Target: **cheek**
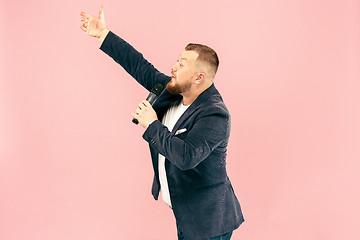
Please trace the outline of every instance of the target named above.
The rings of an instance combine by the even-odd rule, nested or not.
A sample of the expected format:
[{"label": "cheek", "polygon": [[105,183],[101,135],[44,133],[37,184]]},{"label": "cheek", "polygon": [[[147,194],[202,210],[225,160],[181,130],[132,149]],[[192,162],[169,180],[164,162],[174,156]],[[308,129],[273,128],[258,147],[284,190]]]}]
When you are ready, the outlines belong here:
[{"label": "cheek", "polygon": [[181,70],[183,71],[178,71],[177,78],[177,80],[182,80],[180,81],[185,80],[188,78],[189,78],[189,73],[185,70]]},{"label": "cheek", "polygon": [[184,77],[183,76],[182,72],[179,72],[179,70],[176,74],[176,78],[171,80],[173,80],[173,82],[177,82],[182,81],[180,80]]}]

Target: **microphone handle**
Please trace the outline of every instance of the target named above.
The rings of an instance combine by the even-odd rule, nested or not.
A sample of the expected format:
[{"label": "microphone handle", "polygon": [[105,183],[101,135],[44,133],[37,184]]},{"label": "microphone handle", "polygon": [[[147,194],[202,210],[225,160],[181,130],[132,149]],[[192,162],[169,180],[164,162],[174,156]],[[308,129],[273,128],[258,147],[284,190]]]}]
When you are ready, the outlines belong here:
[{"label": "microphone handle", "polygon": [[[152,92],[150,92],[146,100],[152,105],[155,100],[156,100],[157,96],[157,95]],[[137,119],[133,118],[132,121],[133,123],[137,125],[139,123]]]},{"label": "microphone handle", "polygon": [[152,92],[150,92],[146,100],[152,105],[155,100],[158,96]]}]

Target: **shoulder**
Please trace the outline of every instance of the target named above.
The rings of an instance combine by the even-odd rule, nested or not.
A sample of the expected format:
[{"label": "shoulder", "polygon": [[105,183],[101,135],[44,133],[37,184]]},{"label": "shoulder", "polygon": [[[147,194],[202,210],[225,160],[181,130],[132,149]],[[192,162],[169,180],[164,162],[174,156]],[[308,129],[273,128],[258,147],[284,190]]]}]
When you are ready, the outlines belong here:
[{"label": "shoulder", "polygon": [[214,114],[221,115],[225,117],[230,117],[230,114],[226,106],[220,93],[215,89],[215,91],[212,91],[211,96],[210,94],[206,101],[203,102],[200,107],[201,109],[201,115],[205,115]]}]

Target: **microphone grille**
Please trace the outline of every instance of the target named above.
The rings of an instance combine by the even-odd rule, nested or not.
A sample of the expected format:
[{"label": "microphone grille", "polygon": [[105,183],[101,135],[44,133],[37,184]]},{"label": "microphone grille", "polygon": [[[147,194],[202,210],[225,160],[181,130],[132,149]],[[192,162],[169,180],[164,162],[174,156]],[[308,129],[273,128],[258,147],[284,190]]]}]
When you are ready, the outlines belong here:
[{"label": "microphone grille", "polygon": [[159,96],[162,91],[163,91],[164,87],[162,84],[156,84],[155,87],[150,91],[153,93],[157,96]]}]

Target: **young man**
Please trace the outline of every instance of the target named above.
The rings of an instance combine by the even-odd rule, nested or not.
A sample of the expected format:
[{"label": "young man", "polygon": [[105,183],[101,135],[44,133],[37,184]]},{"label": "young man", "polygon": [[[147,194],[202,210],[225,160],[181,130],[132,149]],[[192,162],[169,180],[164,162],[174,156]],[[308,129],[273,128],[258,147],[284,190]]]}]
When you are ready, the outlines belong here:
[{"label": "young man", "polygon": [[230,131],[230,116],[221,96],[214,86],[213,82],[219,63],[217,55],[211,48],[200,44],[189,44],[181,54],[179,60],[171,68],[171,77],[162,74],[128,43],[107,29],[104,16],[103,7],[100,8],[99,19],[81,11],[82,30],[89,35],[100,39],[102,43],[100,49],[111,57],[142,85],[150,91],[157,84],[161,84],[166,87],[152,106],[146,99],[140,102],[136,111],[132,116],[146,129],[142,137],[149,143],[154,170],[154,178],[152,188],[153,197],[157,200],[161,190],[163,200],[173,209],[178,229],[178,239],[200,240],[207,239],[230,239],[233,231],[244,221],[239,203],[235,195],[226,171],[226,157],[227,147]]}]

